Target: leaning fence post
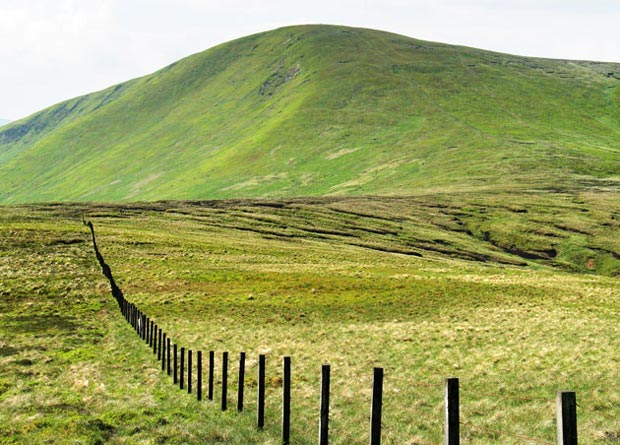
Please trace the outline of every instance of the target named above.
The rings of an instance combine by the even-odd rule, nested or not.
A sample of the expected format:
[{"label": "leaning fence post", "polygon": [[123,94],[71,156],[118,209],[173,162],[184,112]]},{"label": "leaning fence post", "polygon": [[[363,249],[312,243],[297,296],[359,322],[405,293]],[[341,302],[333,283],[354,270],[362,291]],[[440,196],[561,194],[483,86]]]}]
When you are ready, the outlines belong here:
[{"label": "leaning fence post", "polygon": [[202,351],[198,351],[197,354],[197,393],[196,391],[197,396],[197,400],[200,401],[202,400]]},{"label": "leaning fence post", "polygon": [[290,441],[290,420],[291,408],[290,404],[291,400],[291,357],[283,357],[283,375],[282,410],[282,439],[283,445],[289,445]]},{"label": "leaning fence post", "polygon": [[557,407],[557,437],[558,445],[578,445],[577,428],[576,401],[576,396],[575,392],[565,392],[559,391],[557,395],[556,403]]},{"label": "leaning fence post", "polygon": [[445,382],[445,424],[444,445],[459,445],[460,441],[459,396],[459,382],[458,378],[448,378]]},{"label": "leaning fence post", "polygon": [[227,397],[228,375],[228,352],[223,352],[222,357],[222,383],[221,406],[221,410],[226,412],[227,408]]},{"label": "leaning fence post", "polygon": [[329,413],[330,381],[330,364],[323,364],[321,371],[321,389],[320,410],[319,433],[319,445],[328,445],[329,441]]},{"label": "leaning fence post", "polygon": [[242,412],[244,403],[244,391],[245,369],[245,360],[246,356],[245,352],[241,352],[239,360],[238,379],[238,386],[237,409],[238,412]]},{"label": "leaning fence post", "polygon": [[264,426],[265,404],[265,355],[259,355],[258,380],[258,386],[257,409],[257,427],[261,430]]},{"label": "leaning fence post", "polygon": [[380,445],[381,441],[382,417],[382,407],[383,379],[384,375],[383,368],[374,368],[373,375],[373,387],[371,407],[371,422],[370,445]]},{"label": "leaning fence post", "polygon": [[208,399],[212,401],[213,400],[214,384],[214,367],[215,355],[215,351],[210,351],[209,354],[209,365],[208,388]]}]

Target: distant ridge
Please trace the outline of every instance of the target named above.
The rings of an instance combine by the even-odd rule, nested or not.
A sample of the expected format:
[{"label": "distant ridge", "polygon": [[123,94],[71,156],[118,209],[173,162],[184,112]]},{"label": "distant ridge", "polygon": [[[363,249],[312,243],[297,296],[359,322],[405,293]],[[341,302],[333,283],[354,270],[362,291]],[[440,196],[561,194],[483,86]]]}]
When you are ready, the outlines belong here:
[{"label": "distant ridge", "polygon": [[0,203],[52,201],[119,201],[372,194],[403,195],[431,192],[483,189],[518,189],[617,188],[620,184],[620,64],[530,58],[418,40],[380,31],[334,26],[309,25],[283,28],[238,39],[181,60],[153,74],[58,104],[0,129]]}]

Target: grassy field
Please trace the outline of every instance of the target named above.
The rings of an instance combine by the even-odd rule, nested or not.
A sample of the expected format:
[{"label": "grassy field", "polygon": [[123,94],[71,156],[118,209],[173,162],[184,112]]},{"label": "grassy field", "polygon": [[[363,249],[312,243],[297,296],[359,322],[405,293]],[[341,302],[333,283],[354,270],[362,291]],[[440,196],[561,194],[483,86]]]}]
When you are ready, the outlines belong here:
[{"label": "grassy field", "polygon": [[409,195],[423,191],[456,191],[507,188],[553,189],[580,186],[619,187],[620,64],[528,58],[415,39],[384,32],[336,26],[295,26],[253,35],[195,54],[150,75],[59,104],[0,129],[0,203],[71,201],[118,201],[375,194]]},{"label": "grassy field", "polygon": [[[620,442],[618,336],[620,288],[616,279],[619,245],[614,236],[620,207],[613,194],[564,195],[495,194],[404,198],[335,198],[258,201],[175,202],[126,205],[67,204],[0,208],[0,443],[160,444],[181,443],[278,444],[281,356],[291,355],[293,366],[293,443],[316,444],[320,365],[332,364],[332,444],[367,444],[372,367],[385,367],[384,444],[438,444],[442,442],[443,378],[460,377],[464,444],[554,443],[555,437],[554,399],[557,390],[576,390],[581,444],[610,444]],[[231,352],[230,406],[234,408],[236,361],[240,350],[248,354],[247,413],[220,412],[216,403],[198,402],[173,386],[150,352],[121,317],[96,262],[83,216],[94,223],[101,251],[126,297],[147,312],[180,346],[209,351]],[[256,398],[256,360],[259,353],[267,354],[267,425],[264,432],[255,431],[252,405]]]}]

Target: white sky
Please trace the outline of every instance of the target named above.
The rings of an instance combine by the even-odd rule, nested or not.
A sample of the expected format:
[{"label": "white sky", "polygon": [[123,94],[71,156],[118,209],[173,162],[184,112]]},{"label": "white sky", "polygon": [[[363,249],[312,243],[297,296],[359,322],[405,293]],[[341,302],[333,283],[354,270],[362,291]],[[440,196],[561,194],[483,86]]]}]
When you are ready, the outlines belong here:
[{"label": "white sky", "polygon": [[0,118],[18,119],[55,103],[155,71],[183,57],[235,38],[288,25],[314,23],[337,24],[386,30],[417,38],[531,56],[620,62],[620,0],[301,0],[0,0]]}]

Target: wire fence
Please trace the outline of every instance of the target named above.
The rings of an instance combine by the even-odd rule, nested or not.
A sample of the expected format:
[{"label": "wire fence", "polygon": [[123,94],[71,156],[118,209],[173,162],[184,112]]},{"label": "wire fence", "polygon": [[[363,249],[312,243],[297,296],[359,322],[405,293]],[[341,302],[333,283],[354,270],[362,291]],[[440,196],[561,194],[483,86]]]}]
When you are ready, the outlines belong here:
[{"label": "wire fence", "polygon": [[[338,380],[332,380],[329,363],[322,366],[320,379],[316,380],[320,396],[319,407],[314,414],[318,428],[314,431],[309,427],[311,419],[292,426],[291,421],[300,419],[291,415],[292,366],[290,357],[283,357],[281,365],[276,368],[271,360],[268,367],[265,353],[253,359],[243,352],[231,356],[228,351],[212,351],[193,350],[174,342],[173,337],[136,305],[125,298],[97,246],[94,228],[92,222],[84,222],[90,229],[95,253],[104,275],[110,283],[111,292],[127,322],[156,358],[158,367],[171,379],[172,383],[198,400],[209,400],[223,411],[235,409],[239,412],[254,413],[256,429],[263,430],[267,422],[279,422],[281,427],[281,441],[283,445],[312,443],[311,436],[316,436],[319,445],[328,445],[331,432],[348,435],[346,443],[366,443],[380,445],[385,437],[389,443],[405,443],[413,445],[459,445],[463,436],[461,429],[466,429],[468,438],[481,433],[497,441],[507,437],[527,444],[552,445],[577,445],[576,397],[573,392],[559,392],[555,400],[511,394],[495,394],[475,389],[476,397],[482,396],[500,401],[508,399],[526,403],[556,404],[557,442],[504,429],[488,427],[479,422],[461,421],[461,392],[467,393],[456,378],[449,378],[442,382],[416,381],[396,375],[384,375],[384,368],[374,368],[372,373],[349,373]],[[413,409],[415,415],[428,418],[442,415],[433,405],[425,407],[396,407],[389,398],[390,392],[384,393],[384,387],[400,392],[412,388],[443,395],[443,421],[442,431],[414,431],[407,427],[406,437],[397,437],[402,431],[402,413]],[[281,411],[280,419],[266,419],[266,395],[269,396],[270,412]],[[367,404],[368,415],[360,415],[364,410],[350,410],[352,404]],[[349,383],[353,377],[357,381],[354,389]],[[274,397],[278,391],[281,395],[274,404]],[[384,417],[384,407],[391,410]],[[249,407],[249,401],[256,403],[255,407]],[[255,394],[248,398],[250,388]],[[365,423],[367,427],[366,432],[360,425]],[[358,428],[350,428],[351,423]]]}]

